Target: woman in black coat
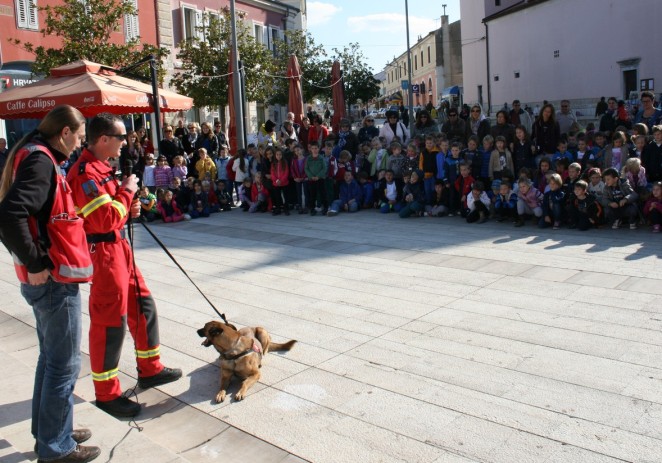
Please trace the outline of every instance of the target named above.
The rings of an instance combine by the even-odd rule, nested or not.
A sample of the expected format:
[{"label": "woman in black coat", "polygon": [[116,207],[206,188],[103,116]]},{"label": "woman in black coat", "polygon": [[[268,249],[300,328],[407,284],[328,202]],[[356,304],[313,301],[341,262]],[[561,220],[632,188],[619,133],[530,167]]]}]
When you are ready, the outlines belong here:
[{"label": "woman in black coat", "polygon": [[534,123],[532,129],[532,137],[539,155],[553,155],[557,150],[557,146],[561,136],[559,124],[555,119],[555,111],[552,104],[545,104],[541,109],[539,118]]},{"label": "woman in black coat", "polygon": [[370,142],[374,138],[379,136],[379,129],[375,126],[374,121],[375,123],[373,115],[369,115],[364,117],[362,125],[358,133],[359,144],[366,142]]}]

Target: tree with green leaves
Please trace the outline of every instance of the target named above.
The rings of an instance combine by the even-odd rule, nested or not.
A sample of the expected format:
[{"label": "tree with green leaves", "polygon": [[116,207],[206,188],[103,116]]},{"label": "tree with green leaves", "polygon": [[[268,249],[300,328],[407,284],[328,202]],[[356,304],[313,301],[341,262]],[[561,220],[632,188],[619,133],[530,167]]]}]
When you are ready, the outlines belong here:
[{"label": "tree with green leaves", "polygon": [[[35,55],[35,62],[33,66],[33,73],[47,75],[52,68],[82,59],[117,68],[125,67],[135,63],[150,54],[154,55],[158,62],[169,54],[168,49],[140,43],[140,37],[136,37],[125,43],[110,43],[111,34],[119,30],[125,15],[136,15],[137,11],[129,0],[63,0],[61,5],[39,7],[39,11],[46,12],[45,27],[40,31],[43,36],[55,35],[62,40],[62,46],[57,48],[48,48],[19,40],[10,38],[9,41]],[[143,66],[131,72],[149,78],[149,66]],[[161,71],[158,76],[164,77]]]},{"label": "tree with green leaves", "polygon": [[[328,85],[328,63],[325,59],[326,53],[322,45],[316,45],[314,39],[310,33],[299,30],[287,30],[285,34],[285,40],[276,41],[276,63],[277,75],[286,76],[289,56],[293,54],[297,57],[302,75],[303,102],[309,102],[316,98],[327,96],[328,92],[321,88]],[[287,79],[277,79],[270,103],[286,105],[288,101],[289,83]]]},{"label": "tree with green leaves", "polygon": [[[203,26],[198,27],[197,36],[179,43],[180,51],[176,56],[182,63],[179,71],[174,74],[172,82],[178,91],[192,97],[196,107],[214,107],[227,105],[229,77],[228,77],[231,36],[231,22],[229,9],[225,8],[220,15],[204,13],[203,18]],[[237,19],[236,27],[239,55],[245,74],[245,86],[247,101],[267,102],[271,95],[273,87],[274,62],[273,53],[262,44],[257,42],[245,22]]]},{"label": "tree with green leaves", "polygon": [[366,102],[371,99],[377,97],[379,93],[379,82],[373,76],[373,71],[365,64],[365,59],[358,43],[351,43],[341,51],[337,49],[333,49],[334,54],[331,58],[331,64],[328,65],[328,80],[330,76],[331,65],[334,60],[338,60],[341,64],[342,74],[345,92],[345,99],[347,104],[352,104],[360,102]]}]

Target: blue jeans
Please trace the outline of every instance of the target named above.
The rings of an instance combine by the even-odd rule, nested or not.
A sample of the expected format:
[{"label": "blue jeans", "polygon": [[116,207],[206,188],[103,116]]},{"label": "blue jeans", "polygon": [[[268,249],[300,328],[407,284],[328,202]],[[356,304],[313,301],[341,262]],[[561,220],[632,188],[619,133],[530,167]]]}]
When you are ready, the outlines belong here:
[{"label": "blue jeans", "polygon": [[403,206],[398,213],[400,218],[407,218],[414,214],[416,215],[424,210],[424,206],[416,201],[412,201]]},{"label": "blue jeans", "polygon": [[[329,209],[334,211],[336,212],[344,211],[342,201],[339,199],[333,201]],[[349,205],[348,212],[357,212],[359,203],[355,201],[350,204]]]},{"label": "blue jeans", "polygon": [[32,422],[31,431],[38,444],[39,458],[46,460],[56,459],[72,452],[76,447],[76,442],[72,439],[73,423],[74,388],[81,366],[80,352],[81,330],[81,302],[78,284],[65,284],[55,282],[49,279],[46,284],[35,286],[21,283],[21,293],[33,310],[36,320],[37,334],[39,342],[39,355],[35,376],[32,405]]}]

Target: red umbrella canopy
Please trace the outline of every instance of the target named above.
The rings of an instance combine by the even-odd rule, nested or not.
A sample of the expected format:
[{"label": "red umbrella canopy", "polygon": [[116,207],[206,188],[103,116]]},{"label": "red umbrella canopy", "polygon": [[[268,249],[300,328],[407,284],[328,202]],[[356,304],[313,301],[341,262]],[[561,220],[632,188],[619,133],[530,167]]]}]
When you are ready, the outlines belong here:
[{"label": "red umbrella canopy", "polygon": [[234,54],[232,50],[230,50],[229,60],[228,92],[228,108],[229,110],[228,137],[230,148],[230,153],[234,155],[237,151],[238,146],[237,139],[237,132],[236,113],[234,97],[233,76],[235,71],[234,66]]},{"label": "red umbrella canopy", "polygon": [[334,112],[332,119],[332,129],[335,134],[339,132],[340,119],[345,118],[345,102],[343,84],[340,72],[340,64],[337,60],[333,62],[331,75],[332,93],[332,100]]},{"label": "red umbrella canopy", "polygon": [[[14,88],[0,94],[0,118],[8,119],[29,118],[42,118],[54,107],[63,104],[67,104],[79,109],[86,118],[104,112],[116,114],[149,113],[153,111],[151,85],[117,75],[112,69],[97,63],[81,60],[52,69],[49,77],[26,86]],[[161,111],[168,112],[189,110],[193,104],[193,99],[168,90],[159,89],[160,105]]]},{"label": "red umbrella canopy", "polygon": [[301,124],[303,116],[303,101],[301,81],[301,70],[296,55],[293,54],[289,56],[287,71],[287,76],[289,80],[289,84],[288,107],[290,112],[294,113],[294,120],[296,124]]}]

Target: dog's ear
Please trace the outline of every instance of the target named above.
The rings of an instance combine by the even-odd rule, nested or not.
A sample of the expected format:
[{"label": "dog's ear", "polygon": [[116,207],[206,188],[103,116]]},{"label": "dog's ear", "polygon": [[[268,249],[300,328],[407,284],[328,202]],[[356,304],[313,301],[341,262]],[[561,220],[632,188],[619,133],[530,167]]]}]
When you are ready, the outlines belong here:
[{"label": "dog's ear", "polygon": [[222,333],[222,330],[216,327],[211,327],[208,333],[211,338],[212,336],[212,338]]}]

